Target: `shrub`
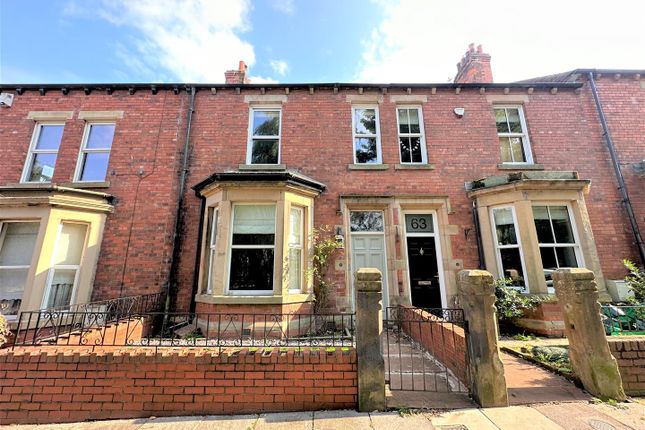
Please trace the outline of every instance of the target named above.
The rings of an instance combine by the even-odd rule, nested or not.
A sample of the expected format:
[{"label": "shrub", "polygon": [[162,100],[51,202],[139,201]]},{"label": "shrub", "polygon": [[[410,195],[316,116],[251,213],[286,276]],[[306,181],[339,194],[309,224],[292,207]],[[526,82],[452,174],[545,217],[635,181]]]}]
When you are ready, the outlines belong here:
[{"label": "shrub", "polygon": [[313,266],[311,270],[311,275],[313,279],[314,294],[315,298],[314,307],[314,312],[319,313],[327,307],[330,290],[334,287],[334,283],[329,278],[328,273],[329,267],[332,262],[332,258],[338,249],[342,247],[342,243],[338,240],[328,226],[324,226],[313,231]]},{"label": "shrub", "polygon": [[638,267],[631,261],[626,259],[622,261],[624,265],[629,271],[629,274],[625,277],[625,281],[629,289],[633,292],[634,296],[629,301],[635,304],[645,304],[645,270]]},{"label": "shrub", "polygon": [[10,332],[10,331],[5,318],[4,315],[0,314],[0,347],[1,347],[7,342]]},{"label": "shrub", "polygon": [[496,304],[498,319],[501,321],[511,321],[524,315],[524,311],[528,309],[534,309],[541,301],[539,298],[522,294],[517,290],[508,286],[512,284],[512,280],[505,278],[497,279],[495,285]]}]

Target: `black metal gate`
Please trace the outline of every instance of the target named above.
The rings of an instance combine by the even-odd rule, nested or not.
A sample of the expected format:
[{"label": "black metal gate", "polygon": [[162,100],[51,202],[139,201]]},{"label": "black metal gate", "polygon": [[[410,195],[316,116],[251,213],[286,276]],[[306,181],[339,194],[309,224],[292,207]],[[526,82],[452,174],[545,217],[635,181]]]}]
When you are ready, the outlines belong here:
[{"label": "black metal gate", "polygon": [[446,392],[468,393],[468,385],[467,328],[462,309],[423,309],[406,306],[386,308],[382,339],[386,381],[390,390]]}]

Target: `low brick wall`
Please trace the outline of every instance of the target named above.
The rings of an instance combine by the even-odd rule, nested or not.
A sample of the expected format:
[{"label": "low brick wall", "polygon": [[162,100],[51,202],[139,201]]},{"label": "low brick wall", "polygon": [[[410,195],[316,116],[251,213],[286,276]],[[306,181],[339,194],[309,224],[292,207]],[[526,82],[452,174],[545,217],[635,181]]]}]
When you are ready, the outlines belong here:
[{"label": "low brick wall", "polygon": [[560,338],[565,337],[564,328],[564,319],[561,308],[558,302],[541,302],[535,309],[523,311],[525,316],[514,321],[516,325],[530,332],[543,336]]},{"label": "low brick wall", "polygon": [[645,395],[645,337],[640,336],[636,338],[620,337],[621,338],[611,337],[607,338],[611,352],[618,362],[624,389],[626,394],[634,396],[641,396]]},{"label": "low brick wall", "polygon": [[104,349],[99,351],[77,348],[45,347],[37,350],[33,348],[0,351],[0,424],[73,422],[94,419],[128,418],[170,415],[229,414],[239,413],[355,408],[357,401],[357,358],[355,348],[320,349],[316,348],[280,350],[276,348],[252,350],[246,348],[223,350],[220,354],[209,349],[189,348],[160,349],[157,354],[153,348]]},{"label": "low brick wall", "polygon": [[432,355],[449,369],[464,383],[468,383],[468,373],[466,359],[467,350],[464,329],[452,323],[442,322],[435,316],[429,313],[413,307],[401,306],[399,312],[402,330],[409,336],[425,348]]}]

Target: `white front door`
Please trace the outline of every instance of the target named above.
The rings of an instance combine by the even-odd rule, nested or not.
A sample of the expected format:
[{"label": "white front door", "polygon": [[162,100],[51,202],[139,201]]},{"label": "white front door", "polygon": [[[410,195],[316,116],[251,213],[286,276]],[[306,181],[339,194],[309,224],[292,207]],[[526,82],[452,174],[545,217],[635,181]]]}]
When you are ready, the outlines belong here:
[{"label": "white front door", "polygon": [[377,268],[382,274],[383,310],[387,307],[388,300],[387,287],[387,272],[384,235],[379,233],[373,234],[360,233],[360,234],[352,234],[352,283],[357,271],[362,268]]}]

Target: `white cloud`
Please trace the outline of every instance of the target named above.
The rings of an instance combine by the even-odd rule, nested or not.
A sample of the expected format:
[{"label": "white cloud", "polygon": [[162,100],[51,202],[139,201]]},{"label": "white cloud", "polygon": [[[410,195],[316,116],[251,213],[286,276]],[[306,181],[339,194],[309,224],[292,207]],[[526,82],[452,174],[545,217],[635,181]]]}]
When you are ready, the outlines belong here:
[{"label": "white cloud", "polygon": [[272,8],[288,15],[292,15],[295,13],[295,9],[294,2],[293,0],[272,0],[271,5]]},{"label": "white cloud", "polygon": [[567,1],[545,0],[534,7],[525,2],[509,2],[504,0],[445,2],[422,0],[406,0],[396,1],[376,0],[376,4],[382,9],[384,19],[371,32],[369,39],[364,41],[362,57],[355,78],[359,82],[446,82],[455,76],[457,63],[471,41],[484,46],[484,51],[491,54],[494,80],[498,82],[512,81],[585,67],[612,68],[644,68],[645,56],[641,55],[645,46],[645,37],[640,20],[645,10],[644,3],[634,2],[628,14],[620,7],[595,8],[586,0]]},{"label": "white cloud", "polygon": [[274,72],[282,76],[284,76],[288,70],[289,66],[287,62],[283,60],[270,60],[270,65]]},{"label": "white cloud", "polygon": [[249,76],[249,79],[252,84],[275,84],[279,83],[279,81],[269,77],[255,76]]},{"label": "white cloud", "polygon": [[256,61],[254,47],[240,36],[251,29],[248,18],[251,6],[248,0],[226,1],[193,0],[189,1],[173,0],[103,0],[102,6],[97,11],[100,17],[117,26],[131,27],[137,30],[137,38],[128,46],[117,46],[116,55],[143,80],[177,80],[187,82],[209,82],[218,83],[224,81],[224,71],[235,67],[243,59],[251,68]]}]

